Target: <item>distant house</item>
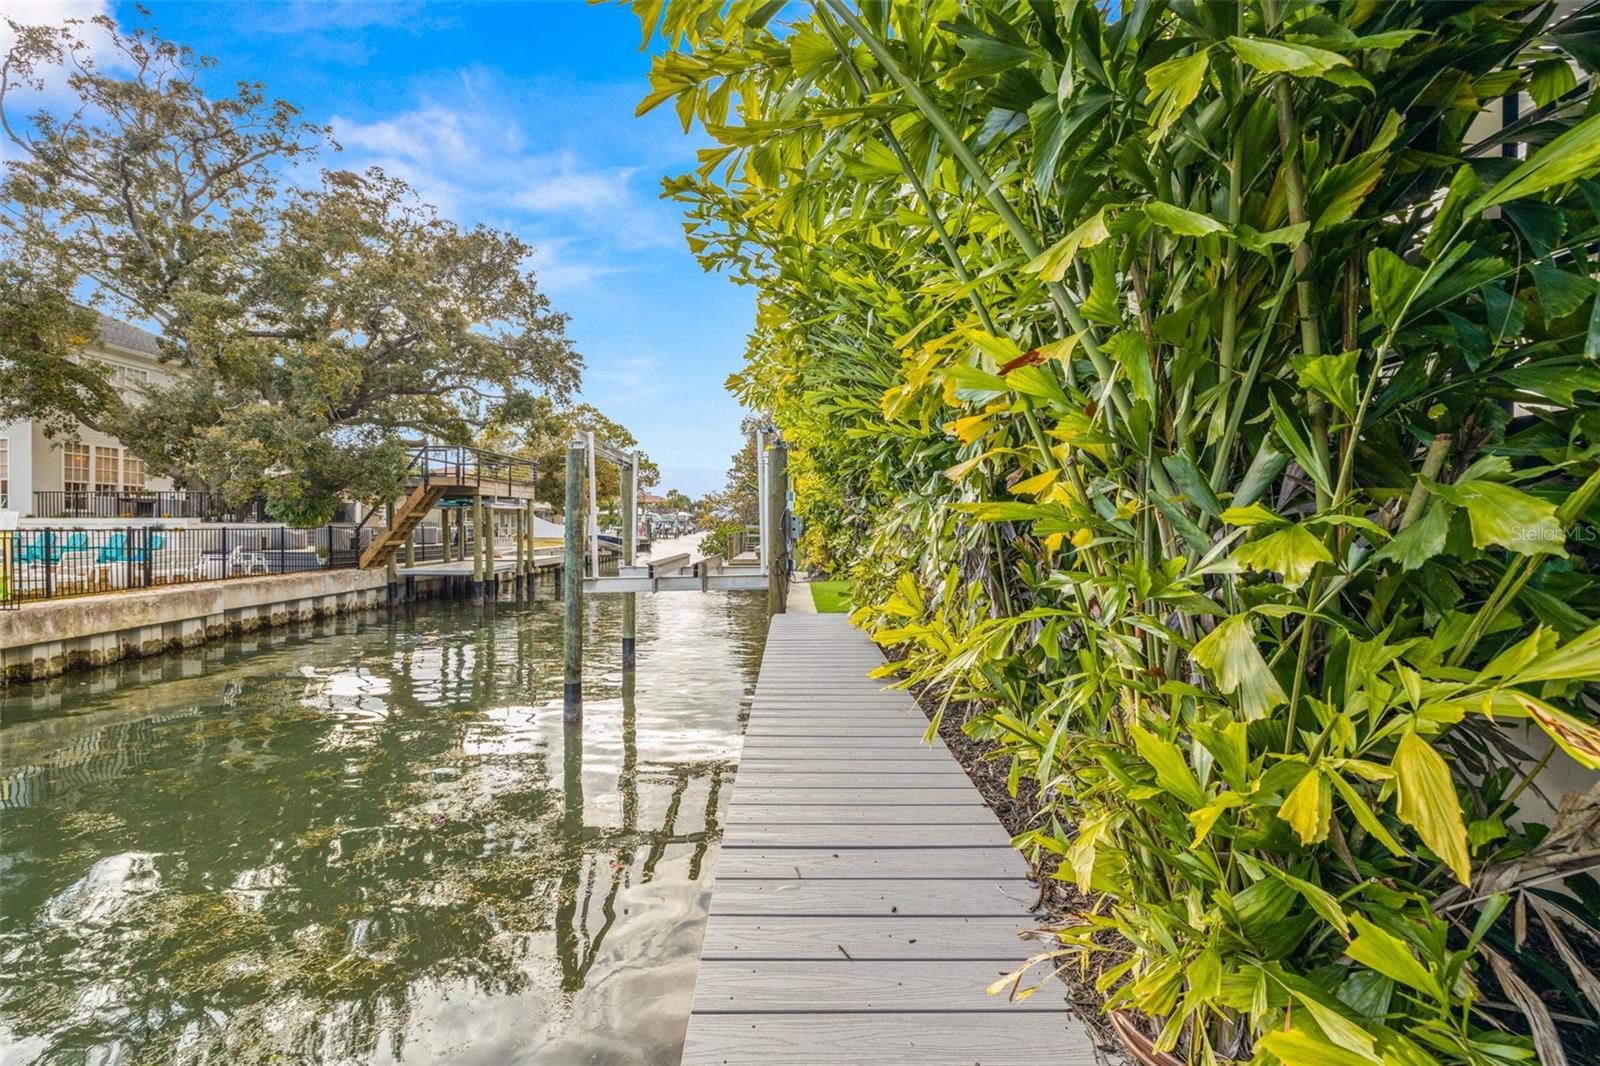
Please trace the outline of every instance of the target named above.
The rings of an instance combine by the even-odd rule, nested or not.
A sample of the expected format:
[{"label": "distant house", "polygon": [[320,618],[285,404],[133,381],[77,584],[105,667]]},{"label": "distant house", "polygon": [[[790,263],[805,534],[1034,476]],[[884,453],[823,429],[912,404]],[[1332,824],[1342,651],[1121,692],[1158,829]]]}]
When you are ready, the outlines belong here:
[{"label": "distant house", "polygon": [[[76,440],[47,438],[39,424],[27,420],[0,425],[0,510],[18,511],[24,517],[67,519],[88,518],[159,518],[204,517],[210,494],[174,492],[171,480],[148,475],[144,461],[114,437],[80,424]],[[106,365],[112,385],[125,396],[137,394],[142,388],[167,383],[177,371],[160,362],[157,336],[127,323],[100,314],[97,340],[84,348],[81,357]]]}]

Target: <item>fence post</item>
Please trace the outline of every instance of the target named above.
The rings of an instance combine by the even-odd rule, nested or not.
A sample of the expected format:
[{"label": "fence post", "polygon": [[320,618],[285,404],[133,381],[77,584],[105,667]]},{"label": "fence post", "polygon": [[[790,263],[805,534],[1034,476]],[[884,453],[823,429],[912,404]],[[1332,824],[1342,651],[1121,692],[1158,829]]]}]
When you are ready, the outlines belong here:
[{"label": "fence post", "polygon": [[54,579],[52,563],[53,531],[47,529],[40,535],[43,546],[45,567],[45,598],[52,598],[54,589]]},{"label": "fence post", "polygon": [[576,723],[581,719],[582,694],[583,612],[583,568],[585,518],[582,493],[584,445],[569,441],[566,454],[563,574],[564,606],[564,675],[563,722]]},{"label": "fence post", "polygon": [[148,588],[153,586],[153,563],[151,543],[153,539],[150,526],[143,527],[142,575],[143,587]]},{"label": "fence post", "polygon": [[278,559],[277,572],[281,574],[285,573],[286,562],[285,551],[285,536],[286,530],[283,526],[279,526],[277,533],[277,553]]},{"label": "fence post", "polygon": [[326,569],[333,569],[334,546],[333,527],[332,522],[326,525],[326,532],[328,549]]}]

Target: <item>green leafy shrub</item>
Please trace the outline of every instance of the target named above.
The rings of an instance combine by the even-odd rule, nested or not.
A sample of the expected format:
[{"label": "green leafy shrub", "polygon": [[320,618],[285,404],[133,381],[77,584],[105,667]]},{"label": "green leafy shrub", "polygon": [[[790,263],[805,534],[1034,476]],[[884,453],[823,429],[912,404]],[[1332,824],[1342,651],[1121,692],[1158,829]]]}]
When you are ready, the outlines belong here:
[{"label": "green leafy shrub", "polygon": [[[979,711],[966,725],[1039,783],[1046,806],[1018,846],[1054,856],[1093,901],[1041,961],[1067,967],[1093,956],[1108,1005],[1142,1013],[1159,1045],[1197,1062],[1380,1063],[1562,1061],[1562,1040],[1600,1021],[1600,983],[1584,962],[1600,901],[1593,879],[1600,792],[1518,819],[1532,781],[1552,763],[1587,781],[1600,766],[1597,524],[1600,520],[1600,316],[1593,258],[1600,232],[1600,122],[1588,84],[1600,19],[1591,6],[1556,24],[1550,6],[1435,3],[1060,3],[814,3],[792,23],[773,23],[783,4],[673,0],[641,9],[676,49],[657,57],[646,107],[670,101],[717,139],[697,172],[670,181],[702,260],[758,285],[760,314],[737,394],[773,414],[790,443],[819,552],[852,577],[859,622],[906,653],[897,670]],[[1524,92],[1540,109],[1501,130],[1502,103]]]}]

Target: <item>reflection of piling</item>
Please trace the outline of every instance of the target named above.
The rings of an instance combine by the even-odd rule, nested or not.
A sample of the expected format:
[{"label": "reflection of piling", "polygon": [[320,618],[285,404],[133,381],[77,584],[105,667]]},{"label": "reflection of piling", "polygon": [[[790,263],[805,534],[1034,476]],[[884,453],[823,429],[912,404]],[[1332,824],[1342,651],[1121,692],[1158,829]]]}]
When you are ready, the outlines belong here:
[{"label": "reflection of piling", "polygon": [[563,990],[570,993],[582,987],[583,974],[587,967],[581,966],[578,952],[576,919],[581,868],[587,855],[585,843],[581,724],[572,720],[563,727],[563,812],[561,824],[565,855],[558,893],[555,929],[557,952],[563,971]]},{"label": "reflection of piling", "polygon": [[[621,467],[621,500],[622,516],[621,537],[624,567],[633,567],[636,563],[637,517],[637,452],[634,452],[630,463]],[[636,662],[635,648],[636,628],[636,593],[629,592],[622,595],[622,667],[626,672],[634,669]]]},{"label": "reflection of piling", "polygon": [[581,714],[582,693],[583,551],[584,537],[583,533],[582,486],[584,451],[582,443],[572,442],[567,447],[565,478],[565,525],[563,575],[564,615],[564,680],[563,709],[565,722],[576,722]]}]

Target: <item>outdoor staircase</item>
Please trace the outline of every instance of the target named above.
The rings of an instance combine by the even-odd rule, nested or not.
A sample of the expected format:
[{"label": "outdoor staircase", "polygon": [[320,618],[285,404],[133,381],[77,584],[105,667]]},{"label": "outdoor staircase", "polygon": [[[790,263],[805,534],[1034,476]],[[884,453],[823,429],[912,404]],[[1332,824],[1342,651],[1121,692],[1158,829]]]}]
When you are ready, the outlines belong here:
[{"label": "outdoor staircase", "polygon": [[412,490],[396,511],[392,523],[376,537],[360,556],[359,567],[364,570],[386,566],[404,545],[409,534],[417,527],[445,493],[448,485],[437,483],[423,483]]}]

